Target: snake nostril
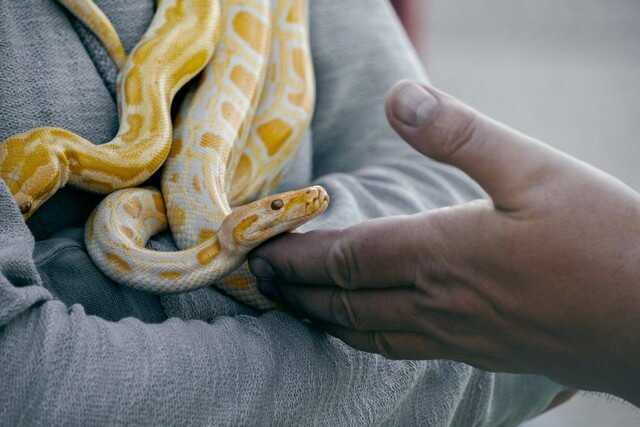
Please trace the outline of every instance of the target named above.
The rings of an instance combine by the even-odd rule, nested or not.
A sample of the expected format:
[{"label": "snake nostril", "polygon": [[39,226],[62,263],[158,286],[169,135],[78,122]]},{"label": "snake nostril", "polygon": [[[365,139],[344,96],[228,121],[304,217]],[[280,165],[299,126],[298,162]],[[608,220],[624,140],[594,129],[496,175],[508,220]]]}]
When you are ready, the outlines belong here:
[{"label": "snake nostril", "polygon": [[279,210],[280,209],[284,206],[284,202],[280,199],[275,199],[277,200],[272,201],[271,205],[271,209],[275,210]]}]

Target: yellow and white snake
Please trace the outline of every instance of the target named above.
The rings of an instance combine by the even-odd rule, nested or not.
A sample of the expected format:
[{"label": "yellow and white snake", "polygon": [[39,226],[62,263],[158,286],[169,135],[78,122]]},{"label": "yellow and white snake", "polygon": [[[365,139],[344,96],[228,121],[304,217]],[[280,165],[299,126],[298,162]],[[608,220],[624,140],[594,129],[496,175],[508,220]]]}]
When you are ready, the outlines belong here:
[{"label": "yellow and white snake", "polygon": [[[306,0],[225,0],[220,7],[217,0],[158,0],[156,15],[144,36],[128,58],[112,25],[91,0],[57,0],[95,32],[120,70],[118,85],[121,130],[112,142],[98,147],[64,129],[44,128],[13,136],[0,146],[0,174],[8,184],[26,218],[67,182],[92,191],[110,193],[89,218],[84,236],[88,251],[99,268],[118,283],[153,292],[180,292],[216,283],[228,293],[257,308],[268,309],[274,305],[260,294],[246,267],[228,275],[245,261],[247,252],[274,235],[291,230],[326,210],[329,195],[319,186],[266,197],[276,187],[285,164],[292,157],[313,113],[314,81],[309,46]],[[160,252],[144,248],[149,238],[169,226],[180,251]],[[199,78],[189,89],[172,126],[169,110],[176,91],[201,71]],[[164,163],[161,192],[150,188],[118,189],[142,183]]]}]

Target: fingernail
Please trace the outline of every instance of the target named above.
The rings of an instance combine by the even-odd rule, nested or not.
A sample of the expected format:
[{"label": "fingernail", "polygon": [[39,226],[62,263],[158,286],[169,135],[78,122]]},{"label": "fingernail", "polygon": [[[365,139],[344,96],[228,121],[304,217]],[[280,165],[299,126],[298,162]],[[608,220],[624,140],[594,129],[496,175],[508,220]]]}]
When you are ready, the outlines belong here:
[{"label": "fingernail", "polygon": [[409,81],[400,83],[393,88],[392,93],[392,110],[395,117],[406,125],[413,127],[419,127],[425,123],[429,118],[437,105],[437,100],[432,94],[422,87],[415,83]]},{"label": "fingernail", "polygon": [[274,284],[271,280],[264,280],[258,279],[257,285],[260,292],[261,293],[270,300],[279,301],[282,299],[281,294],[278,288]]},{"label": "fingernail", "polygon": [[262,258],[258,257],[254,257],[249,260],[249,265],[252,272],[255,276],[261,279],[269,279],[275,276],[275,273],[272,267],[267,261]]}]

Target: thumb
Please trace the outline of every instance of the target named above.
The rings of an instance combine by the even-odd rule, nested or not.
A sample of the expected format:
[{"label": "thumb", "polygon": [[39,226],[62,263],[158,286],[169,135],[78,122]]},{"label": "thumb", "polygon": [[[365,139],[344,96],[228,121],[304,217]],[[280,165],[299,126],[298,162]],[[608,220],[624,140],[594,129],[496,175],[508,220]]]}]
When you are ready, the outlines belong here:
[{"label": "thumb", "polygon": [[396,132],[416,150],[436,160],[447,163],[464,171],[481,185],[489,194],[497,207],[505,209],[516,209],[518,197],[544,175],[544,168],[548,168],[551,160],[555,157],[552,149],[514,130],[491,119],[452,97],[429,86],[407,81],[400,81],[389,91],[386,101],[386,113],[389,122]]}]

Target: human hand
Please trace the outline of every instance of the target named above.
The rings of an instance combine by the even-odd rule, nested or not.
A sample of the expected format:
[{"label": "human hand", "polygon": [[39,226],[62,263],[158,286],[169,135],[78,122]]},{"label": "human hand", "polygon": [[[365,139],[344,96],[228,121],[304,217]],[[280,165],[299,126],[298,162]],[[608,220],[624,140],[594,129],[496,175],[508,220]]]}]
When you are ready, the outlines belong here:
[{"label": "human hand", "polygon": [[423,154],[461,169],[477,181],[492,198],[414,215],[376,219],[345,229],[284,235],[256,249],[250,264],[266,293],[274,295],[353,347],[398,359],[452,359],[490,370],[542,374],[566,385],[615,393],[640,406],[640,196],[624,184],[602,172],[492,120],[434,88],[403,82],[392,89],[386,103],[387,119],[402,138]]}]

